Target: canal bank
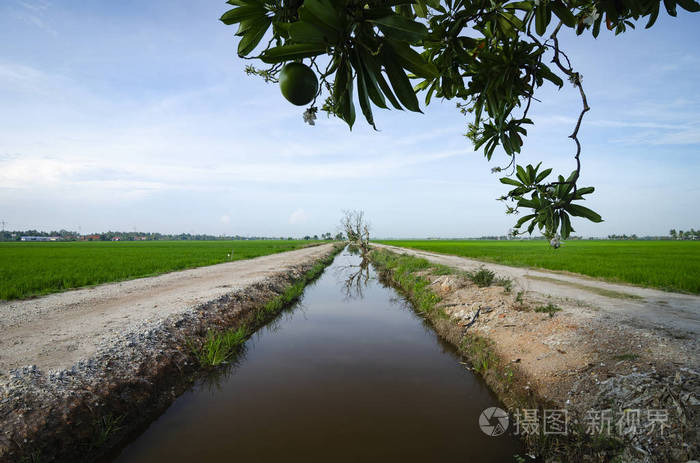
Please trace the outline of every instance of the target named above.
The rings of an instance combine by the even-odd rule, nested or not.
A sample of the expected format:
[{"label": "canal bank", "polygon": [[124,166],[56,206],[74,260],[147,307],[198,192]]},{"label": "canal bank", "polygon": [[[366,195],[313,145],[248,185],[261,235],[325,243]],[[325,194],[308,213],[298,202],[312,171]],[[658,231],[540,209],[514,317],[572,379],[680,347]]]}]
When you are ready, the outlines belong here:
[{"label": "canal bank", "polygon": [[[123,284],[107,285],[106,289],[118,295],[114,300],[94,305],[107,312],[121,300],[133,302],[142,293],[151,300],[156,289],[163,288],[165,298],[176,298],[177,303],[161,317],[155,316],[122,330],[111,328],[105,322],[102,344],[96,352],[65,369],[47,370],[35,365],[11,369],[0,374],[0,462],[94,461],[136,433],[158,416],[208,368],[199,363],[201,349],[211,333],[218,333],[246,324],[252,331],[274,317],[274,311],[282,310],[285,305],[277,303],[294,295],[288,289],[306,282],[327,265],[342,247],[337,244],[318,247],[234,263],[170,274],[124,284],[145,287],[144,291],[133,290],[124,294],[111,290]],[[94,300],[99,289],[46,297],[53,299],[85,297]],[[185,305],[187,300],[201,300],[211,293],[224,293],[212,299],[192,305]],[[54,313],[64,314],[69,324],[71,304]],[[163,313],[157,305],[152,310],[153,315]],[[180,294],[174,291],[172,281],[179,285]],[[132,311],[143,311],[143,308],[125,306]],[[27,365],[35,360],[27,357]],[[80,317],[74,323],[80,327]]]},{"label": "canal bank", "polygon": [[413,302],[414,307],[439,333],[468,359],[473,370],[483,377],[510,413],[510,424],[527,445],[529,454],[550,461],[593,461],[684,462],[695,459],[698,451],[700,374],[698,370],[697,339],[675,335],[666,331],[617,322],[584,301],[535,294],[513,280],[496,274],[483,266],[468,270],[447,266],[443,263],[413,256],[411,251],[397,252],[379,246],[371,256],[384,281],[394,286]]}]

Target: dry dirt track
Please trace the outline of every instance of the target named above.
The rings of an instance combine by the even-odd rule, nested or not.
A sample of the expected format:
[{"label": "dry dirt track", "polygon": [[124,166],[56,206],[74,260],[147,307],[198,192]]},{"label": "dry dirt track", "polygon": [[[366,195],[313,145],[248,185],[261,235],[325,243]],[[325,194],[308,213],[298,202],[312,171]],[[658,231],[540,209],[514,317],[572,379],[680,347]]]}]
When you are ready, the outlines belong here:
[{"label": "dry dirt track", "polygon": [[613,321],[626,323],[635,327],[666,331],[673,336],[697,338],[700,334],[700,296],[682,294],[632,286],[608,283],[593,279],[573,275],[486,263],[466,258],[373,243],[374,246],[386,248],[394,251],[428,259],[433,262],[464,270],[474,270],[483,266],[495,272],[497,276],[511,278],[519,290],[555,298],[573,300],[602,312]]},{"label": "dry dirt track", "polygon": [[128,281],[66,292],[29,300],[0,303],[0,376],[9,369],[27,365],[35,365],[43,371],[68,368],[80,359],[91,357],[99,348],[108,344],[113,336],[131,330],[155,326],[170,315],[187,311],[198,305],[260,282],[276,274],[283,273],[304,262],[310,262],[328,254],[331,243],[277,254]]}]

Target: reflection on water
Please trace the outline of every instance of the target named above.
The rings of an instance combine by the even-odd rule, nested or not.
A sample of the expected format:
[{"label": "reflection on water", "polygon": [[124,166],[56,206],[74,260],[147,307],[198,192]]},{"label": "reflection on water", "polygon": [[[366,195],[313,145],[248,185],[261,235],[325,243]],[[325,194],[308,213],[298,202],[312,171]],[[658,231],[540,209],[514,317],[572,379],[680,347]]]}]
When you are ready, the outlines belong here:
[{"label": "reflection on water", "polygon": [[207,380],[203,380],[175,401],[171,407],[114,460],[120,462],[258,461],[405,461],[511,461],[514,454],[522,450],[518,441],[507,435],[488,437],[477,427],[480,412],[498,403],[482,382],[461,365],[453,349],[436,336],[393,290],[380,284],[372,267],[346,252],[341,254],[317,282],[307,288],[303,300],[249,340],[244,353],[234,365]]}]

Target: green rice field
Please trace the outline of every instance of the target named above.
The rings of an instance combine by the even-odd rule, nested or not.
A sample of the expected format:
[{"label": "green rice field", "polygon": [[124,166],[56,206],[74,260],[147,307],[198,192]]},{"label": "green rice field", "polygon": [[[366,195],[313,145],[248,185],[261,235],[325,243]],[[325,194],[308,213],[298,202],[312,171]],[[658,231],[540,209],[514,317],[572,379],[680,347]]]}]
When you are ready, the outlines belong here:
[{"label": "green rice field", "polygon": [[[242,241],[166,241],[118,242],[0,242],[0,300],[13,300],[62,291],[68,289],[161,274],[167,272],[215,264],[233,260],[247,259],[308,246],[313,241],[270,240]],[[233,251],[232,258],[228,255]]]},{"label": "green rice field", "polygon": [[700,241],[621,241],[599,240],[574,240],[563,243],[561,248],[555,250],[544,241],[430,240],[391,240],[380,243],[466,257],[513,266],[530,267],[577,273],[614,282],[619,282],[668,290],[700,294]]}]

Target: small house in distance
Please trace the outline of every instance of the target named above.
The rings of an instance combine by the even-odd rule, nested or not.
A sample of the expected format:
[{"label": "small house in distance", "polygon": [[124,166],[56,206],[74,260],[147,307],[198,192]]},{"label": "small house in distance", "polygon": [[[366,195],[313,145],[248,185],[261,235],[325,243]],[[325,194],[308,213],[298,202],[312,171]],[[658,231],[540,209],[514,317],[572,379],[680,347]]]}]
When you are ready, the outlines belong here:
[{"label": "small house in distance", "polygon": [[59,241],[60,237],[53,236],[49,237],[41,236],[23,236],[19,239],[22,241],[39,241],[43,242],[52,241]]}]

